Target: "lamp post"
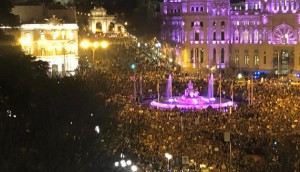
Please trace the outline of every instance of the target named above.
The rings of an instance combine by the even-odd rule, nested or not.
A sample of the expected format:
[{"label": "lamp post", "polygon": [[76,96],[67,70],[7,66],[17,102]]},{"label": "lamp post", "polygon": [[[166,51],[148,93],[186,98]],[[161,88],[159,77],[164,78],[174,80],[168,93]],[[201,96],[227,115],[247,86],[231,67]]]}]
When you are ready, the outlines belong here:
[{"label": "lamp post", "polygon": [[96,41],[91,43],[87,40],[85,40],[81,42],[81,47],[85,49],[90,48],[91,48],[92,52],[92,59],[93,69],[95,65],[95,53],[96,49],[100,46],[101,48],[106,49],[108,46],[108,42],[104,41],[98,42]]},{"label": "lamp post", "polygon": [[170,159],[172,159],[172,155],[168,153],[165,153],[165,157],[167,158],[168,162],[168,171],[170,171]]},{"label": "lamp post", "polygon": [[132,63],[134,64],[131,64],[130,68],[132,69],[134,73],[133,76],[133,92],[134,104],[136,101],[136,95],[137,97],[136,92],[136,79],[135,74],[136,64]]}]

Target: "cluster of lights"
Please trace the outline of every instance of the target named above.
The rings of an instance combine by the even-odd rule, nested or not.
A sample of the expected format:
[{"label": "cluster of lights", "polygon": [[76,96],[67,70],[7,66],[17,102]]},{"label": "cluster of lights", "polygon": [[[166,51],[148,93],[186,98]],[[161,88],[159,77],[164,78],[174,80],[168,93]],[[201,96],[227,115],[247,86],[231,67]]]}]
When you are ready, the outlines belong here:
[{"label": "cluster of lights", "polygon": [[124,168],[128,167],[130,168],[132,172],[136,172],[138,169],[136,165],[133,165],[133,164],[131,160],[125,160],[124,157],[125,159],[125,155],[121,153],[121,156],[120,156],[122,159],[122,160],[118,162],[119,161],[115,162],[114,166],[115,164],[115,167],[120,167]]},{"label": "cluster of lights", "polygon": [[81,47],[84,48],[89,48],[89,47],[97,49],[95,48],[98,48],[100,46],[105,49],[108,47],[108,43],[107,41],[95,42],[97,41],[93,42],[89,42],[88,40],[85,40],[81,42]]},{"label": "cluster of lights", "polygon": [[13,113],[9,110],[7,110],[7,113],[9,117],[17,118],[16,117],[16,115],[12,115],[11,113]]}]

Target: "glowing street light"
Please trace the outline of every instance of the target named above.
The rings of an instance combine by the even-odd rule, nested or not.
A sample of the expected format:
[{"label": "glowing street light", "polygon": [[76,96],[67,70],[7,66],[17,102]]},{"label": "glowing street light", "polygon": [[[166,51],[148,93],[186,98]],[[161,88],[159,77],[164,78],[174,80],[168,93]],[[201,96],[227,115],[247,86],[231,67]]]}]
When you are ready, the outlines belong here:
[{"label": "glowing street light", "polygon": [[108,42],[106,41],[102,41],[100,44],[102,48],[106,49],[108,46]]},{"label": "glowing street light", "polygon": [[126,160],[122,160],[120,161],[121,167],[126,167],[127,165],[125,161]]},{"label": "glowing street light", "polygon": [[132,171],[135,172],[137,171],[137,166],[136,165],[132,165],[131,168]]},{"label": "glowing street light", "polygon": [[237,79],[241,79],[243,76],[240,72],[237,77],[239,78]]},{"label": "glowing street light", "polygon": [[92,56],[93,60],[92,64],[93,62],[93,67],[95,64],[95,51],[99,46],[103,48],[104,49],[106,49],[108,46],[109,45],[107,41],[101,41],[100,43],[96,41],[92,43],[91,43],[87,40],[83,40],[80,45],[81,45],[81,47],[85,49],[90,48],[92,49],[92,54],[93,52]]},{"label": "glowing street light", "polygon": [[172,159],[172,155],[168,153],[165,153],[165,157],[167,158],[168,162],[168,171],[170,171],[170,159]]},{"label": "glowing street light", "polygon": [[128,166],[132,165],[132,161],[131,160],[127,160],[126,163]]}]

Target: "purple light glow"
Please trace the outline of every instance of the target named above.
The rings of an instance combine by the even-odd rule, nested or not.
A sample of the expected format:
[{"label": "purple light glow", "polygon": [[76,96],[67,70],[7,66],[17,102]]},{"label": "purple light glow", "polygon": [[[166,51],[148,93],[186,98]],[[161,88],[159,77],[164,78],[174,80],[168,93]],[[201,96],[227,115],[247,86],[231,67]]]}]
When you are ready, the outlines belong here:
[{"label": "purple light glow", "polygon": [[165,99],[159,100],[155,100],[150,103],[151,106],[163,109],[172,109],[175,107],[182,109],[204,109],[210,106],[213,108],[227,107],[230,106],[236,106],[236,104],[230,100],[222,98],[217,97],[213,97],[214,93],[213,92],[214,78],[212,73],[209,78],[208,87],[208,96],[199,96],[199,92],[198,91],[193,89],[193,83],[189,80],[188,86],[185,90],[185,92],[183,96],[179,97],[173,97],[168,96],[169,94],[172,95],[170,87],[172,81],[171,76],[170,74],[169,76],[167,89],[167,98]]},{"label": "purple light glow", "polygon": [[162,109],[172,109],[176,107],[180,109],[198,109],[196,110],[204,109],[208,108],[210,106],[215,109],[217,109],[221,107],[225,107],[236,106],[236,104],[229,100],[223,99],[222,99],[220,104],[219,99],[220,98],[214,98],[214,100],[209,100],[209,102],[204,101],[204,98],[199,104],[199,99],[190,99],[190,101],[183,103],[185,102],[177,102],[175,101],[171,102],[165,101],[159,102],[156,100],[151,102],[151,106],[154,107],[156,107]]}]

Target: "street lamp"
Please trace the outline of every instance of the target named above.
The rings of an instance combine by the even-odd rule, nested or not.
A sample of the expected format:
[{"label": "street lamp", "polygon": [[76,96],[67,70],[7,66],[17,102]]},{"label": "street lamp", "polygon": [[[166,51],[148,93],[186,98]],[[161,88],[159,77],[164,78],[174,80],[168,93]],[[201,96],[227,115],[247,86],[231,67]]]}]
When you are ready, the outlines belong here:
[{"label": "street lamp", "polygon": [[137,171],[137,166],[136,165],[132,165],[131,168],[132,171],[135,172]]},{"label": "street lamp", "polygon": [[136,79],[135,74],[136,70],[135,72],[136,67],[136,63],[135,65],[134,63],[130,65],[130,67],[133,71],[133,98],[135,103],[136,101],[137,96],[136,93]]},{"label": "street lamp", "polygon": [[170,159],[172,159],[172,155],[168,153],[165,153],[165,157],[167,158],[168,162],[168,171],[170,171]]},{"label": "street lamp", "polygon": [[87,40],[85,40],[81,42],[81,47],[85,49],[90,48],[92,49],[92,58],[93,68],[95,65],[95,51],[99,46],[104,49],[106,49],[108,46],[108,42],[106,41],[97,42],[97,41],[91,43]]}]

